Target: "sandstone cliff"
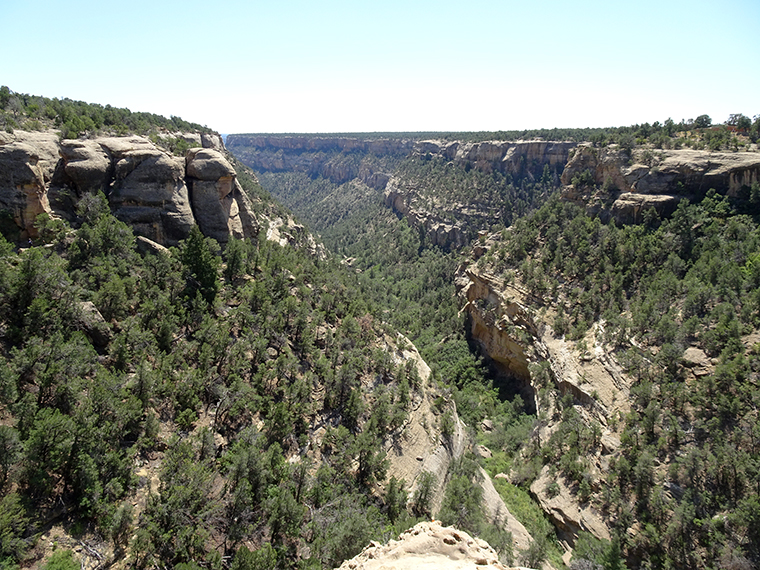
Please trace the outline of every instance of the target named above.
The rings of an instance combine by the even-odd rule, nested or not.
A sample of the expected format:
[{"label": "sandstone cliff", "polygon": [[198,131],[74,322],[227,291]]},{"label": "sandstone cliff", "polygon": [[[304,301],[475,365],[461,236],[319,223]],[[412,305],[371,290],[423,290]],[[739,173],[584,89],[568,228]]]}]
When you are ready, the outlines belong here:
[{"label": "sandstone cliff", "polygon": [[133,227],[135,233],[165,245],[174,245],[187,236],[193,224],[198,224],[205,234],[224,244],[231,235],[239,238],[255,236],[258,231],[258,223],[250,199],[237,181],[235,170],[225,156],[219,136],[206,135],[191,137],[191,142],[204,146],[191,149],[185,157],[173,156],[146,138],[138,136],[97,138],[59,141],[56,133],[17,132],[0,136],[0,210],[4,210],[18,228],[19,238],[36,237],[35,218],[42,212],[74,222],[76,203],[86,193],[104,191],[115,216]]},{"label": "sandstone cliff", "polygon": [[[299,172],[340,184],[355,180],[373,190],[383,191],[384,204],[405,218],[425,236],[429,243],[448,249],[457,249],[469,243],[478,231],[503,223],[508,226],[514,214],[512,201],[530,204],[530,197],[491,194],[483,195],[482,180],[468,189],[459,188],[455,194],[447,197],[437,177],[410,176],[409,161],[437,160],[452,167],[452,177],[461,170],[503,175],[506,180],[545,180],[548,171],[550,183],[561,184],[563,197],[584,207],[591,213],[622,223],[640,223],[650,209],[663,218],[671,215],[682,198],[699,199],[710,189],[734,197],[746,197],[749,188],[760,181],[760,154],[753,152],[712,152],[704,150],[661,150],[645,147],[623,150],[614,145],[602,148],[571,142],[545,141],[490,141],[472,142],[434,139],[424,140],[390,136],[381,138],[268,135],[230,135],[228,142],[231,150],[244,162],[258,171],[280,173]],[[581,175],[583,183],[572,182]]]},{"label": "sandstone cliff", "polygon": [[[430,380],[430,369],[413,345],[402,342],[407,348],[394,350],[395,363],[414,362],[423,385],[422,391],[414,396],[409,415],[401,429],[399,437],[394,441],[389,441],[386,446],[387,456],[390,462],[388,477],[394,476],[410,483],[409,496],[413,495],[419,484],[422,474],[426,472],[435,476],[436,483],[430,508],[433,515],[439,511],[445,491],[451,464],[473,448],[473,444],[467,432],[465,424],[459,419],[454,402],[450,403],[447,411],[436,408],[433,403],[439,391]],[[514,553],[528,550],[533,539],[523,525],[515,518],[495,489],[489,475],[482,468],[480,471],[485,510],[490,522],[501,526],[512,534]],[[440,426],[443,413],[450,413],[454,420],[455,430],[448,440],[443,437]],[[386,342],[386,350],[393,350],[394,342]]]},{"label": "sandstone cliff", "polygon": [[[384,193],[384,203],[396,213],[406,218],[411,226],[422,229],[431,244],[447,249],[458,249],[469,243],[470,237],[468,229],[469,225],[463,221],[456,221],[426,209],[418,204],[418,196],[403,177],[392,177],[389,182]],[[474,227],[480,226],[479,220],[473,224],[473,220],[469,220]],[[475,211],[475,217],[478,217],[479,212]],[[459,213],[467,209],[463,207]]]},{"label": "sandstone cliff", "polygon": [[[511,210],[511,197],[509,193],[488,191],[488,195],[473,199],[461,196],[457,199],[443,196],[437,180],[411,175],[408,168],[399,168],[405,163],[435,160],[452,165],[459,172],[475,171],[484,175],[497,172],[505,179],[539,179],[548,165],[552,180],[556,182],[576,143],[537,141],[506,142],[500,141],[470,142],[435,140],[416,140],[403,136],[378,138],[269,135],[230,135],[227,140],[228,147],[243,162],[258,172],[275,173],[299,172],[314,178],[321,177],[337,185],[356,181],[373,190],[382,191],[384,203],[421,232],[431,244],[447,249],[458,249],[469,243],[477,229],[488,228],[503,221],[505,210]],[[281,193],[273,186],[270,191],[287,204],[287,187]],[[483,190],[482,181],[470,183],[471,191],[477,194]]]},{"label": "sandstone cliff", "polygon": [[257,172],[303,172],[313,177],[321,176],[339,185],[356,178],[374,189],[383,189],[390,176],[390,170],[386,165],[370,160],[361,160],[368,157],[400,157],[408,155],[413,147],[413,140],[404,138],[378,138],[299,136],[273,135],[228,135],[227,140],[228,149]]},{"label": "sandstone cliff", "polygon": [[[638,223],[642,221],[644,212],[652,208],[662,217],[670,216],[682,198],[701,199],[710,188],[730,197],[741,197],[754,184],[760,182],[760,154],[753,152],[716,152],[686,149],[674,150],[637,149],[630,151],[620,149],[614,146],[600,149],[589,145],[583,145],[577,149],[562,173],[563,197],[584,207],[591,213],[614,217],[619,223]],[[573,184],[573,179],[586,173],[588,181],[594,184]]]},{"label": "sandstone cliff", "polygon": [[414,152],[418,155],[437,155],[463,166],[473,167],[486,172],[497,170],[505,174],[518,175],[529,173],[539,176],[547,164],[556,172],[561,172],[568,160],[570,151],[576,147],[578,143],[570,142],[542,141],[519,141],[515,142],[499,141],[466,142],[427,140],[415,144]]},{"label": "sandstone cliff", "polygon": [[497,170],[516,175],[529,169],[541,171],[547,164],[560,172],[567,162],[569,153],[578,144],[573,142],[531,141],[506,142],[502,141],[467,142],[432,140],[417,140],[407,137],[394,137],[380,138],[267,135],[228,135],[227,148],[257,171],[298,171],[325,177],[339,184],[359,175],[358,170],[336,169],[331,162],[333,155],[340,154],[416,156],[435,155],[486,171]]},{"label": "sandstone cliff", "polygon": [[[507,281],[492,272],[488,265],[475,263],[474,259],[459,268],[456,279],[458,294],[467,318],[469,333],[499,373],[516,384],[530,406],[547,421],[540,422],[534,435],[538,443],[547,442],[556,429],[560,418],[559,398],[569,396],[579,416],[586,425],[598,424],[601,428],[598,444],[588,457],[589,467],[586,478],[599,488],[610,461],[620,445],[616,421],[619,415],[628,412],[629,389],[634,382],[623,371],[610,348],[600,340],[604,335],[598,333],[603,324],[597,322],[580,345],[556,334],[551,326],[554,316],[551,300],[537,298],[524,288],[517,277]],[[576,486],[552,474],[551,465],[546,465],[529,489],[558,531],[558,535],[569,551],[581,531],[589,532],[599,538],[609,539],[611,525],[600,504],[579,499]],[[489,240],[475,252],[481,256],[493,243]]]}]

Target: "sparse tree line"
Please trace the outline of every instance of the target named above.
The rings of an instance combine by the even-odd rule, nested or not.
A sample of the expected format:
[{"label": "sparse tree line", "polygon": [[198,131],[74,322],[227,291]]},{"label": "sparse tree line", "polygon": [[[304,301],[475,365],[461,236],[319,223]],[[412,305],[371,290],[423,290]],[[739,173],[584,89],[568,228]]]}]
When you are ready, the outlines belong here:
[{"label": "sparse tree line", "polygon": [[168,119],[162,116],[145,112],[132,112],[128,109],[64,99],[50,98],[12,92],[7,86],[1,86],[0,91],[0,128],[12,133],[14,129],[31,130],[41,130],[52,127],[60,129],[62,138],[77,138],[81,135],[91,135],[102,132],[123,135],[132,133],[148,134],[159,128],[182,132],[212,132],[209,128],[173,116]]}]

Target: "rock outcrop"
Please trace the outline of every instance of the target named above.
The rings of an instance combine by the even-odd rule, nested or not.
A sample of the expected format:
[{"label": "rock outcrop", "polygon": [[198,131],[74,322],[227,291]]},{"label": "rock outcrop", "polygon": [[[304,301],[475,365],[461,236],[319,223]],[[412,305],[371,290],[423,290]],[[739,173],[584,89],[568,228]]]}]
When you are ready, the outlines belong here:
[{"label": "rock outcrop", "polygon": [[193,224],[197,224],[205,234],[224,244],[231,235],[239,238],[256,236],[258,226],[251,202],[236,179],[236,172],[224,155],[221,139],[218,135],[190,133],[182,137],[199,147],[190,149],[185,158],[174,156],[142,136],[112,137],[59,141],[55,133],[30,133],[18,131],[0,136],[0,209],[8,211],[19,230],[19,238],[36,237],[34,222],[37,215],[45,213],[74,221],[76,202],[85,194],[102,191],[107,195],[114,216],[133,227],[135,233],[163,245],[175,245],[187,236]]},{"label": "rock outcrop", "polygon": [[463,307],[468,316],[470,334],[501,374],[515,379],[518,388],[529,406],[535,410],[537,403],[536,397],[537,389],[531,382],[529,363],[535,359],[533,346],[530,340],[538,336],[537,326],[522,299],[529,296],[523,291],[519,291],[513,286],[505,284],[473,267],[461,266],[457,274],[456,284]]},{"label": "rock outcrop", "polygon": [[422,230],[431,244],[446,249],[456,249],[465,245],[470,241],[466,223],[452,221],[432,212],[416,207],[416,193],[404,188],[404,180],[395,177],[390,180],[384,193],[384,203],[396,213],[406,218],[411,225]]},{"label": "rock outcrop", "polygon": [[[470,335],[497,370],[521,392],[528,405],[541,415],[554,420],[538,424],[534,436],[540,442],[547,442],[557,428],[561,411],[556,398],[546,396],[547,383],[553,384],[557,391],[557,398],[569,395],[578,416],[585,425],[598,425],[600,442],[587,457],[588,469],[584,476],[596,488],[602,486],[602,474],[608,471],[610,460],[621,444],[614,427],[615,419],[629,411],[629,393],[632,381],[623,371],[609,348],[602,342],[604,322],[595,323],[581,343],[572,342],[555,333],[551,325],[555,316],[550,299],[539,298],[525,290],[517,275],[506,281],[493,274],[488,265],[472,263],[460,266],[456,278],[458,294],[467,316]],[[545,466],[529,489],[557,529],[560,538],[569,550],[581,531],[589,532],[599,538],[609,538],[611,523],[594,502],[579,500],[577,484],[557,476],[550,466]],[[490,238],[478,247],[481,255],[494,243]]]},{"label": "rock outcrop", "polygon": [[[542,385],[532,376],[531,365],[543,362],[548,364],[552,379],[561,394],[569,394],[587,409],[590,416],[605,425],[613,413],[629,411],[626,404],[630,382],[605,346],[597,341],[602,323],[597,324],[588,332],[584,341],[591,349],[581,352],[575,343],[555,334],[550,324],[554,314],[544,299],[537,298],[520,285],[519,281],[506,282],[474,264],[464,264],[459,268],[455,281],[463,310],[467,313],[471,338],[480,345],[484,353],[504,376],[512,378],[528,403],[540,412],[541,408],[537,395]],[[545,306],[540,317],[535,309],[540,304]]]},{"label": "rock outcrop", "polygon": [[529,174],[535,176],[541,174],[545,166],[549,165],[554,173],[562,172],[571,152],[578,144],[573,142],[539,141],[523,141],[509,142],[505,141],[459,142],[428,140],[415,144],[414,152],[419,155],[437,155],[462,166],[473,167],[486,172],[499,171],[506,174],[515,175]]},{"label": "rock outcrop", "polygon": [[[388,477],[393,476],[410,484],[409,496],[413,495],[420,483],[423,473],[431,473],[435,479],[435,487],[431,495],[430,513],[438,514],[445,491],[451,464],[473,448],[466,427],[458,416],[455,405],[451,402],[446,410],[434,409],[433,401],[437,393],[429,380],[430,369],[413,345],[399,334],[398,344],[407,348],[392,350],[396,342],[386,341],[385,349],[394,353],[394,364],[399,365],[413,364],[420,378],[422,389],[414,393],[407,419],[401,429],[399,438],[388,442],[385,449],[389,462]],[[527,530],[512,514],[496,490],[488,474],[480,469],[480,484],[483,490],[483,501],[489,521],[493,524],[498,524],[511,533],[515,552],[528,550],[533,540]],[[442,415],[448,413],[453,420],[454,430],[448,438],[442,437],[440,427]]]},{"label": "rock outcrop", "polygon": [[[588,145],[579,147],[567,164],[561,176],[564,198],[584,207],[591,213],[613,218],[619,223],[640,223],[645,210],[653,209],[661,217],[671,216],[681,198],[701,199],[710,188],[730,197],[740,197],[755,183],[760,182],[760,153],[748,152],[715,152],[686,149],[670,150],[637,149],[629,152],[616,147],[598,148]],[[584,174],[594,185],[573,183],[573,179]]]},{"label": "rock outcrop", "polygon": [[236,171],[218,150],[195,148],[189,151],[186,157],[186,167],[187,179],[190,189],[192,208],[196,215],[200,229],[206,235],[212,237],[221,243],[225,243],[230,235],[240,238],[246,237],[240,215],[240,207],[238,197],[242,192],[236,180]]},{"label": "rock outcrop", "polygon": [[[531,492],[556,529],[559,537],[563,542],[572,544],[580,532],[588,532],[599,538],[609,540],[611,536],[610,531],[604,518],[594,504],[590,501],[581,502],[567,485],[565,478],[552,476],[550,466],[545,466],[538,477],[530,486]],[[555,485],[552,492],[546,491],[551,484]]]},{"label": "rock outcrop", "polygon": [[375,189],[384,189],[391,173],[384,170],[382,165],[355,159],[370,156],[406,156],[412,151],[414,144],[413,139],[401,138],[320,137],[315,136],[258,135],[228,135],[227,140],[227,147],[246,164],[258,172],[302,172],[314,177],[321,176],[339,185],[355,178]]},{"label": "rock outcrop", "polygon": [[514,177],[539,178],[548,165],[554,180],[558,180],[571,151],[578,144],[569,142],[529,141],[509,142],[499,141],[471,142],[436,140],[416,140],[404,136],[382,138],[263,135],[230,135],[227,139],[228,148],[243,162],[258,172],[274,173],[297,172],[330,180],[333,184],[343,184],[354,179],[372,189],[384,191],[384,203],[421,232],[429,243],[447,249],[458,249],[469,243],[474,236],[472,228],[490,227],[503,221],[500,212],[504,205],[473,202],[441,203],[431,208],[430,198],[436,194],[435,184],[426,185],[424,180],[411,180],[397,168],[404,158],[415,157],[422,160],[439,158],[467,171],[473,168],[488,173],[495,171]]},{"label": "rock outcrop", "polygon": [[46,190],[46,185],[44,171],[40,163],[40,154],[33,146],[23,142],[14,142],[0,146],[0,209],[7,212],[20,231],[20,240],[35,234],[33,224],[37,215],[50,211]]},{"label": "rock outcrop", "polygon": [[413,570],[424,569],[457,570],[473,569],[485,567],[501,570],[506,570],[495,551],[487,542],[451,527],[444,527],[436,521],[419,523],[399,536],[398,540],[392,540],[384,545],[373,542],[354,558],[346,561],[340,566],[340,570]]}]

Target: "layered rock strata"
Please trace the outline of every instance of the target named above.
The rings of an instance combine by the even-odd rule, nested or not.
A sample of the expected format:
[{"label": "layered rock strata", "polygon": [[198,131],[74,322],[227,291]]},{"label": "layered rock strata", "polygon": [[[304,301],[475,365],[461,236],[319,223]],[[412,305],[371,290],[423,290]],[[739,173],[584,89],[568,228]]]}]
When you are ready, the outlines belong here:
[{"label": "layered rock strata", "polygon": [[[511,379],[529,404],[541,415],[558,419],[559,408],[557,400],[547,396],[547,382],[552,383],[560,396],[570,396],[578,415],[586,425],[597,425],[601,428],[599,444],[587,458],[590,467],[585,477],[598,487],[620,442],[613,428],[613,419],[629,411],[629,391],[631,382],[606,346],[598,339],[603,338],[603,323],[595,323],[580,345],[555,334],[550,324],[554,315],[546,300],[534,297],[522,287],[517,279],[507,282],[489,273],[488,268],[469,264],[458,269],[456,282],[463,309],[467,313],[471,338],[480,345],[483,352],[507,380]],[[566,480],[557,477],[548,464],[529,488],[556,528],[560,538],[570,550],[581,531],[589,532],[599,538],[608,539],[610,523],[595,503],[578,501],[577,492]],[[559,422],[541,422],[534,434],[539,443],[548,441]]]},{"label": "layered rock strata", "polygon": [[[682,198],[701,199],[709,189],[713,189],[720,194],[741,198],[755,184],[760,182],[760,152],[714,152],[685,149],[679,150],[662,150],[640,149],[628,152],[614,146],[600,149],[587,144],[579,147],[567,164],[561,177],[564,198],[586,208],[591,213],[613,218],[620,223],[640,223],[647,210],[653,209],[661,218],[671,215]],[[593,186],[574,184],[573,180],[585,174],[593,182]]]},{"label": "layered rock strata", "polygon": [[85,194],[100,191],[105,193],[115,216],[131,226],[137,234],[164,245],[175,245],[187,236],[193,224],[197,224],[205,234],[224,244],[232,235],[239,238],[256,236],[258,225],[251,203],[236,178],[236,172],[225,157],[219,136],[189,134],[191,142],[209,146],[192,148],[185,157],[173,156],[142,136],[112,137],[59,141],[55,133],[30,133],[18,131],[12,135],[4,134],[0,141],[0,210],[5,210],[18,228],[20,239],[37,236],[33,221],[42,212],[74,221],[77,201]]},{"label": "layered rock strata", "polygon": [[519,175],[528,173],[532,175],[540,174],[545,166],[550,166],[553,172],[562,172],[572,150],[578,145],[573,142],[539,141],[518,141],[514,142],[500,141],[466,142],[427,140],[415,143],[414,152],[418,155],[437,155],[464,167],[473,167],[486,172],[499,171],[505,174]]}]

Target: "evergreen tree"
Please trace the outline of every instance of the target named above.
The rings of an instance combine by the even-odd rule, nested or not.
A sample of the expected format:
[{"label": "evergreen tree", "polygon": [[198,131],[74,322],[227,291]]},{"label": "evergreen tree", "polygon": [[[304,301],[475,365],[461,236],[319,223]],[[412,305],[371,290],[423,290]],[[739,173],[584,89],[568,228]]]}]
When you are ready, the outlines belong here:
[{"label": "evergreen tree", "polygon": [[194,224],[187,239],[183,241],[181,259],[186,271],[186,296],[192,300],[197,294],[201,295],[208,305],[213,305],[220,287],[218,276],[221,264],[221,260],[217,254],[218,246],[213,238],[205,238],[198,226]]}]

